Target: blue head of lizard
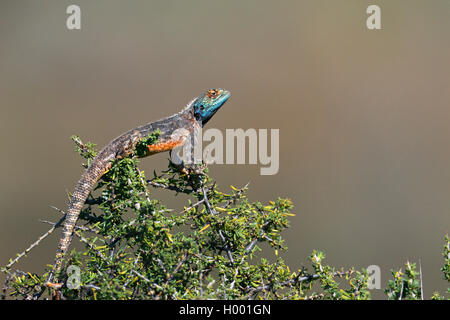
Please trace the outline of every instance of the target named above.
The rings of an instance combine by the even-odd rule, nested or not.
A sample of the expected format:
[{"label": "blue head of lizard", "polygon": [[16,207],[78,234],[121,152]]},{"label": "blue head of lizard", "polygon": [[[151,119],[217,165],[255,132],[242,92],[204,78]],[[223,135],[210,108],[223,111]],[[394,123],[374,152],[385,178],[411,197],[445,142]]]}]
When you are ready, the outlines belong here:
[{"label": "blue head of lizard", "polygon": [[222,89],[210,89],[202,95],[196,99],[193,105],[194,115],[197,121],[201,122],[204,126],[220,108],[228,99],[231,95],[229,91]]}]

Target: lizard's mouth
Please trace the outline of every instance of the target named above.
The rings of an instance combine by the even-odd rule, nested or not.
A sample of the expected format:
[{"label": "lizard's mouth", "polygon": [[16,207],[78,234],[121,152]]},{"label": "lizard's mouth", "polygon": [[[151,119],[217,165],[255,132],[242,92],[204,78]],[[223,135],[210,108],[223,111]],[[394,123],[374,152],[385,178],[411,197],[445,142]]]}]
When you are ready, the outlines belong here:
[{"label": "lizard's mouth", "polygon": [[229,91],[225,90],[223,90],[220,97],[216,99],[213,106],[210,109],[206,116],[203,117],[202,122],[202,126],[204,126],[214,115],[223,105],[226,101],[230,98],[231,94]]}]

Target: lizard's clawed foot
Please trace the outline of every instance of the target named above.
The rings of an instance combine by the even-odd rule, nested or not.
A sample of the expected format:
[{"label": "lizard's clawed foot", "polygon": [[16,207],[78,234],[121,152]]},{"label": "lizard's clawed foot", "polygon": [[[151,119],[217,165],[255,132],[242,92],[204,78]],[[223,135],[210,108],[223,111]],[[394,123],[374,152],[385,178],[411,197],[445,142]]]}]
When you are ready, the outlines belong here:
[{"label": "lizard's clawed foot", "polygon": [[59,289],[63,286],[63,283],[58,283],[48,282],[48,280],[45,284],[45,286],[50,288],[58,290]]},{"label": "lizard's clawed foot", "polygon": [[64,283],[56,283],[47,281],[45,284],[45,286],[51,289],[52,289],[52,299],[55,300],[61,300],[61,296],[60,289],[62,288],[63,284]]},{"label": "lizard's clawed foot", "polygon": [[204,170],[208,167],[207,166],[206,164],[200,164],[202,165],[183,166],[180,170],[180,172],[188,176],[188,177],[192,175],[202,175],[204,174]]},{"label": "lizard's clawed foot", "polygon": [[207,165],[205,164],[199,164],[201,165],[193,164],[186,164],[177,154],[177,153],[170,151],[170,163],[179,171],[183,174],[189,177],[192,175],[203,175],[204,171],[207,167]]}]

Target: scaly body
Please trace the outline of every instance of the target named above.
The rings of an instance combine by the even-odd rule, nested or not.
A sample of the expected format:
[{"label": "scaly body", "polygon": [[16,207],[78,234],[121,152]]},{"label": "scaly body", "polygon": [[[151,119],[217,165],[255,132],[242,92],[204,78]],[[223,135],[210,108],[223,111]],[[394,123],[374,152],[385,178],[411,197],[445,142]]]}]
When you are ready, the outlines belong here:
[{"label": "scaly body", "polygon": [[59,243],[54,265],[47,282],[49,286],[56,285],[52,282],[53,275],[60,272],[64,257],[70,245],[74,228],[81,210],[89,194],[99,179],[111,168],[112,160],[126,157],[132,154],[138,142],[143,138],[147,137],[151,133],[159,129],[161,133],[158,139],[157,143],[148,146],[146,156],[161,152],[168,151],[184,144],[192,133],[197,129],[202,127],[228,99],[230,95],[228,91],[221,89],[211,89],[199,97],[191,101],[182,111],[174,115],[136,128],[124,133],[112,141],[100,151],[83,174],[76,187],[71,198],[65,220],[63,226],[62,236]]}]

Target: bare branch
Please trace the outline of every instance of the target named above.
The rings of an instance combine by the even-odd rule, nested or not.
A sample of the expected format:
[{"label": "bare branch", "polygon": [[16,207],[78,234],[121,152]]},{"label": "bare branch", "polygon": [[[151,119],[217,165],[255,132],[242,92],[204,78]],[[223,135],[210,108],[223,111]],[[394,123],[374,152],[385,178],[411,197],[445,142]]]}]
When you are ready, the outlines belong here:
[{"label": "bare branch", "polygon": [[[4,272],[8,269],[12,267],[11,266],[18,262],[18,261],[35,247],[38,245],[47,237],[57,228],[60,226],[65,219],[66,215],[64,214],[65,215],[46,232],[42,235],[26,249],[21,253],[4,268],[0,270]],[[54,207],[52,207],[58,210],[60,210]]]}]

